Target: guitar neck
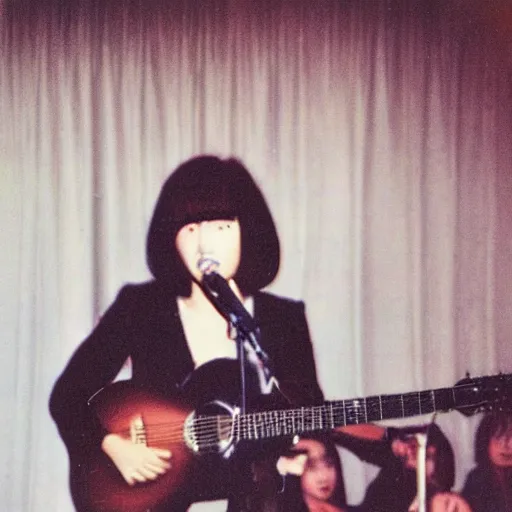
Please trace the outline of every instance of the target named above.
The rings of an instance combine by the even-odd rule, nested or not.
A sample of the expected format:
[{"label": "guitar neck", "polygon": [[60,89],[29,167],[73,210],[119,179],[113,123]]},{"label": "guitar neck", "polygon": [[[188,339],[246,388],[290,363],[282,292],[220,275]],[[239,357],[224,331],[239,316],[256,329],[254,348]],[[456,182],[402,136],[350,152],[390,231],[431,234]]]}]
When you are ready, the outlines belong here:
[{"label": "guitar neck", "polygon": [[382,420],[403,418],[432,413],[438,411],[446,412],[453,409],[461,409],[479,406],[475,399],[474,387],[461,385],[453,388],[446,388],[402,394],[373,396],[362,398],[332,401],[316,406],[257,412],[241,415],[236,418],[235,429],[238,439],[249,440],[269,439],[278,437],[312,432],[333,430],[337,427],[358,424],[370,423]]}]

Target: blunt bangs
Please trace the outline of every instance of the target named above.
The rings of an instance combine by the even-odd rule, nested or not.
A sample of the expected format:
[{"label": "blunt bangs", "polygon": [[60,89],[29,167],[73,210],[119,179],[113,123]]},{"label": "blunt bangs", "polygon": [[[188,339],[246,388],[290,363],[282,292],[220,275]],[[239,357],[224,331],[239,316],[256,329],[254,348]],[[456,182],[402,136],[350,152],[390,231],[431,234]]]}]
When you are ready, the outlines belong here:
[{"label": "blunt bangs", "polygon": [[184,162],[172,173],[162,187],[149,228],[146,251],[149,269],[157,280],[163,281],[178,295],[186,296],[190,294],[191,278],[181,260],[175,246],[175,239],[179,229],[189,223],[217,219],[238,219],[241,227],[241,261],[235,279],[244,294],[251,294],[269,284],[275,277],[279,267],[280,251],[276,228],[267,205],[259,188],[243,164],[235,159],[222,160],[214,156],[200,156]]},{"label": "blunt bangs", "polygon": [[[176,196],[171,214],[174,224],[179,228],[191,222],[216,219],[233,219],[239,215],[242,206],[234,193],[234,184],[229,183],[230,176],[217,166],[209,165],[205,162],[199,162],[205,164],[204,168],[198,167],[190,170],[187,176],[182,172],[182,179],[175,191]],[[181,176],[176,176],[177,181]]]},{"label": "blunt bangs", "polygon": [[499,411],[497,412],[492,412],[484,415],[477,429],[474,442],[475,461],[478,465],[489,466],[492,464],[489,458],[488,448],[492,437],[500,437],[507,434],[512,427],[512,413],[505,411]]}]

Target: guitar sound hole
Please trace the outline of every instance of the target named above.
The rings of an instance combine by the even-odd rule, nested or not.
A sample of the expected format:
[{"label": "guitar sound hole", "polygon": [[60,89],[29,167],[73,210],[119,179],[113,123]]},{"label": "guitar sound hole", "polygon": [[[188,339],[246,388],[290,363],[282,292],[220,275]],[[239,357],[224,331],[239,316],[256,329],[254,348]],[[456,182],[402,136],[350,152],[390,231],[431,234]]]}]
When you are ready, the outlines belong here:
[{"label": "guitar sound hole", "polygon": [[195,453],[200,454],[214,453],[218,454],[222,454],[226,457],[230,455],[232,451],[234,438],[235,412],[232,408],[220,401],[215,401],[209,403],[197,410],[192,412],[186,419],[184,427],[184,436],[186,445]]}]

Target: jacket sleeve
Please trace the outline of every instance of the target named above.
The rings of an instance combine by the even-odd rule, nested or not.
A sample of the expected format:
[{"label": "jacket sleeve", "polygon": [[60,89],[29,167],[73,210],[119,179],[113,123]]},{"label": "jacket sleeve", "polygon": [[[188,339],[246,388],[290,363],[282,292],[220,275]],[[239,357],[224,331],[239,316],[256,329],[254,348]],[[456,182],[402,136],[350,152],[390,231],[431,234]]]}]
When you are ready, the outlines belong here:
[{"label": "jacket sleeve", "polygon": [[131,304],[129,286],[123,288],[112,305],[108,309],[92,332],[79,346],[69,361],[63,372],[57,380],[51,393],[49,406],[51,415],[57,425],[60,434],[70,453],[93,445],[98,446],[106,433],[99,424],[88,403],[91,397],[114,379],[129,355],[128,342],[134,321],[132,313],[133,308]]},{"label": "jacket sleeve", "polygon": [[274,326],[271,343],[274,348],[273,353],[275,358],[276,374],[285,394],[289,393],[292,403],[301,404],[321,403],[323,399],[323,393],[318,382],[313,348],[306,316],[304,303],[286,300],[272,310]]},{"label": "jacket sleeve", "polygon": [[340,432],[336,432],[334,435],[335,442],[353,453],[360,459],[365,462],[381,467],[387,466],[389,464],[397,458],[393,453],[391,446],[391,442],[387,440],[370,440],[361,438]]},{"label": "jacket sleeve", "polygon": [[307,322],[304,303],[300,302],[298,306],[298,312],[297,321],[295,325],[297,348],[294,352],[296,360],[293,366],[296,370],[296,377],[298,382],[301,382],[306,394],[310,397],[313,402],[318,403],[323,402],[324,396],[318,381],[313,347],[310,335],[309,327]]}]

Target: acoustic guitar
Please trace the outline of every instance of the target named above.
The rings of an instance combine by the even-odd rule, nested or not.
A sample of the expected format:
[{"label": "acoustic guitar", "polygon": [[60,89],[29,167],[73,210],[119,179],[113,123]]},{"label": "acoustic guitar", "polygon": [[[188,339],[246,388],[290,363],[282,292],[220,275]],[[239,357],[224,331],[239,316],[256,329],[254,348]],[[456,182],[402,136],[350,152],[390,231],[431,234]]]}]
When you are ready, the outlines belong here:
[{"label": "acoustic guitar", "polygon": [[[145,512],[174,496],[178,496],[186,484],[194,476],[190,473],[201,457],[215,457],[222,461],[229,460],[240,443],[259,443],[278,438],[290,438],[296,435],[332,430],[341,426],[361,424],[454,410],[469,415],[478,412],[509,409],[511,404],[512,373],[463,379],[453,387],[389,395],[381,395],[324,402],[320,405],[257,410],[241,414],[239,408],[221,399],[212,399],[204,407],[191,410],[150,393],[133,387],[129,381],[115,383],[105,388],[93,397],[90,403],[105,429],[112,433],[117,433],[138,443],[172,450],[172,468],[155,481],[129,486],[107,456],[99,450],[93,450],[81,459],[78,470],[81,476],[71,474],[71,488],[75,504],[81,512]],[[224,370],[209,366],[208,371],[218,377],[225,374]],[[205,382],[204,374],[199,375],[192,387]]]}]

